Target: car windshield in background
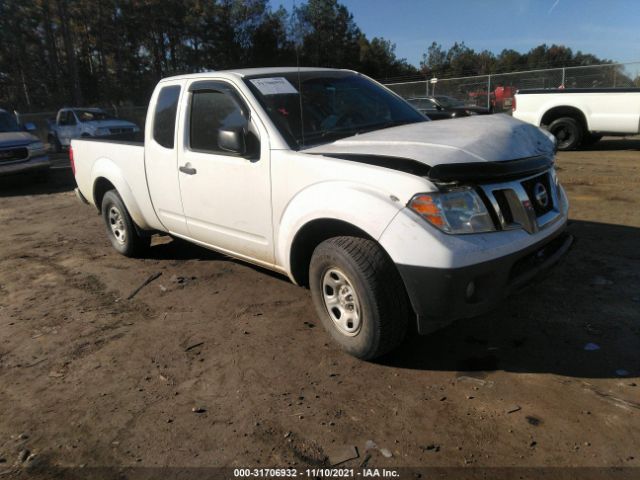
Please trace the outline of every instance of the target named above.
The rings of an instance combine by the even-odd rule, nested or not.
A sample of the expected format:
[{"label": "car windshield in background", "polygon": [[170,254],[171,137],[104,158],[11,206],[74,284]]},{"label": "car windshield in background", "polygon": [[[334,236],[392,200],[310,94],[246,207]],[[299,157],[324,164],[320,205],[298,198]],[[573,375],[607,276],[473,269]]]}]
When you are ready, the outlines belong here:
[{"label": "car windshield in background", "polygon": [[0,132],[15,132],[20,131],[19,126],[14,116],[7,112],[0,112]]},{"label": "car windshield in background", "polygon": [[438,96],[434,97],[443,107],[448,108],[464,107],[464,102],[453,97],[447,96]]},{"label": "car windshield in background", "polygon": [[103,111],[97,110],[74,110],[75,113],[79,120],[79,121],[84,122],[96,121],[113,119],[116,118],[112,116]]},{"label": "car windshield in background", "polygon": [[296,72],[277,75],[248,77],[244,80],[263,106],[291,147],[297,149],[328,142],[369,131],[417,122],[428,121],[425,117],[405,102],[375,83],[359,75],[348,72]]}]

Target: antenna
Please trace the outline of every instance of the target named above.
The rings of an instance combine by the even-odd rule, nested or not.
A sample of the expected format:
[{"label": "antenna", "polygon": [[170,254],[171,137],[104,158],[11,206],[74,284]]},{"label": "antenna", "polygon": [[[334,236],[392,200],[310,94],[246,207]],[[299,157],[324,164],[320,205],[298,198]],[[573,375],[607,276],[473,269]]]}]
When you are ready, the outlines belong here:
[{"label": "antenna", "polygon": [[[300,46],[301,48],[302,38],[301,25],[298,17],[295,22],[294,27],[298,29],[298,34],[295,43],[296,66],[297,70],[298,89],[299,97],[300,118],[301,126],[301,132],[302,146],[304,147],[305,143],[304,132],[304,118],[302,98],[301,77],[300,71],[299,50]],[[296,6],[295,0],[293,2],[293,9],[294,15],[297,15]]]}]

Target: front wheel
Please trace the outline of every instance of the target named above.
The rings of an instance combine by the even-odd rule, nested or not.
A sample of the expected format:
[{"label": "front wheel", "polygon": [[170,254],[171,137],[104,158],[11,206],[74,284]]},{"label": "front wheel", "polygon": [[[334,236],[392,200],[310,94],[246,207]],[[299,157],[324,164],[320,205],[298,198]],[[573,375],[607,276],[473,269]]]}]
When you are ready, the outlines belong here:
[{"label": "front wheel", "polygon": [[343,350],[356,357],[369,360],[391,351],[401,343],[406,333],[410,309],[404,286],[395,266],[384,250],[374,241],[362,238],[344,236],[329,239],[321,243],[314,251],[310,265],[309,282],[313,300],[317,313],[326,329]]},{"label": "front wheel", "polygon": [[110,190],[103,197],[101,208],[102,216],[105,223],[107,235],[111,242],[113,247],[120,253],[128,257],[134,257],[139,255],[149,248],[150,244],[150,237],[141,235],[137,230],[123,202],[118,193],[114,190]]},{"label": "front wheel", "polygon": [[557,138],[557,148],[562,151],[576,149],[580,144],[584,134],[583,129],[579,121],[571,117],[563,117],[555,120],[550,124],[548,130]]}]

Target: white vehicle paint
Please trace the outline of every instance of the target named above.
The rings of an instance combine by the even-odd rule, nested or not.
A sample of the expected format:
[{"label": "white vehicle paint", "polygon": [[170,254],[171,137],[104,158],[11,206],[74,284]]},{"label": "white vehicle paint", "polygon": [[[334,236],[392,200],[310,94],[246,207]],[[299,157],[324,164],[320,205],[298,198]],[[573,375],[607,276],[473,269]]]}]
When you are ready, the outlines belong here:
[{"label": "white vehicle paint", "polygon": [[[359,347],[357,339],[371,335],[366,323],[403,320],[370,318],[367,279],[336,260],[336,266],[347,280],[335,280],[341,294],[339,307],[332,307],[335,295],[329,285],[317,292],[314,262],[333,237],[356,238],[380,265],[389,262],[385,275],[374,270],[369,276],[397,276],[398,297],[407,298],[421,333],[427,333],[455,319],[482,313],[541,269],[551,266],[568,248],[572,239],[564,234],[569,204],[553,170],[554,146],[548,133],[504,115],[463,118],[455,122],[430,122],[393,93],[356,72],[326,69],[272,68],[203,73],[161,80],[151,99],[143,143],[121,141],[78,139],[71,141],[78,197],[102,210],[111,233],[126,229],[119,216],[109,217],[109,209],[121,208],[104,194],[110,190],[116,191],[137,229],[126,231],[126,238],[143,237],[150,232],[164,232],[282,273],[298,284],[311,284],[319,314],[333,335],[349,352],[367,359],[385,352],[398,341],[367,337]],[[329,110],[349,101],[339,95],[360,96],[362,109],[370,102],[386,121],[354,132],[355,119],[370,118],[347,110],[322,117],[322,122],[335,124],[320,131],[306,129],[304,115],[313,117],[315,103],[296,113],[295,106],[311,100],[297,92],[320,85]],[[354,323],[331,330],[333,312],[353,313]],[[210,142],[208,121],[215,123],[213,147],[203,148],[199,142]],[[116,232],[111,243],[124,254],[130,254],[126,242],[118,245]],[[218,113],[223,122],[241,122],[241,129],[218,124]]]},{"label": "white vehicle paint", "polygon": [[516,93],[513,117],[540,127],[549,129],[558,139],[560,149],[572,149],[584,144],[588,145],[598,140],[603,135],[632,135],[640,133],[640,88],[622,88],[616,89],[594,88],[592,89],[547,89],[521,90]]}]

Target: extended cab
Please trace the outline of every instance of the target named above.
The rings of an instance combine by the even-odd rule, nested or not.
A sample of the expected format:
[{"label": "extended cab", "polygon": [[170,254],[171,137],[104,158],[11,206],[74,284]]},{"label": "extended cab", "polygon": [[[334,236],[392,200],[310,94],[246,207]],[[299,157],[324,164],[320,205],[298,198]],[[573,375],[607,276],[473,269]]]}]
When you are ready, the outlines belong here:
[{"label": "extended cab", "polygon": [[151,233],[164,232],[284,274],[294,282],[309,287],[319,317],[334,339],[348,352],[361,358],[373,358],[394,348],[403,340],[409,321],[417,322],[418,331],[424,335],[456,319],[485,313],[506,295],[558,260],[568,249],[573,239],[564,232],[569,203],[554,171],[554,144],[549,133],[504,115],[467,117],[454,122],[432,122],[391,91],[361,74],[347,70],[272,68],[202,73],[163,79],[155,89],[149,107],[144,139],[73,139],[71,153],[80,199],[94,205],[103,217],[112,246],[124,255],[139,255],[149,246]]},{"label": "extended cab", "polygon": [[513,117],[546,129],[556,136],[559,150],[568,150],[583,146],[591,145],[600,140],[603,135],[613,135],[617,136],[634,135],[640,133],[640,88],[568,88],[566,89],[539,89],[519,90],[516,95],[513,111]]},{"label": "extended cab", "polygon": [[71,140],[75,138],[92,137],[102,137],[116,134],[131,133],[139,132],[140,130],[138,126],[131,122],[113,117],[102,109],[96,108],[63,108],[58,111],[55,121],[49,124],[48,142],[55,152],[59,152],[63,146],[66,147],[70,145]]}]

